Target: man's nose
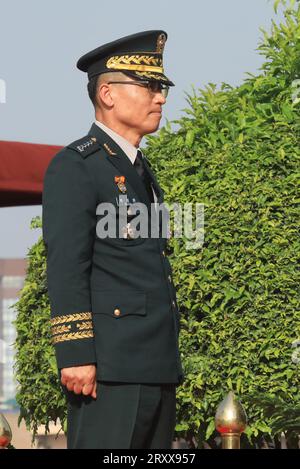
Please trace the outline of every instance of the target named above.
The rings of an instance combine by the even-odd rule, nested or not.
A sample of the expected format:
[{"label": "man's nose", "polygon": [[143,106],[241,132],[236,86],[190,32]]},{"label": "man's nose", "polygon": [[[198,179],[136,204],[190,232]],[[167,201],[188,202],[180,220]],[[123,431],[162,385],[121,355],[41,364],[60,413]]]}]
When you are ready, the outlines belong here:
[{"label": "man's nose", "polygon": [[166,103],[166,99],[161,92],[157,92],[156,94],[155,92],[155,96],[154,100],[155,102],[160,104],[163,105]]}]

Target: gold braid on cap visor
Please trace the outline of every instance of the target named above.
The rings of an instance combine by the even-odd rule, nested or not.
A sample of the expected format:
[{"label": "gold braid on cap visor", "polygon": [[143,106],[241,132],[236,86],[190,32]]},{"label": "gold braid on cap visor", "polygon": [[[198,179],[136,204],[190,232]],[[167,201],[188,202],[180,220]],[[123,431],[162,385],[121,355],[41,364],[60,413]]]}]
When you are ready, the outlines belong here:
[{"label": "gold braid on cap visor", "polygon": [[135,71],[144,72],[151,72],[163,74],[164,70],[162,66],[162,58],[160,57],[145,55],[126,55],[122,56],[114,56],[109,59],[106,64],[106,67],[110,69],[121,70]]}]

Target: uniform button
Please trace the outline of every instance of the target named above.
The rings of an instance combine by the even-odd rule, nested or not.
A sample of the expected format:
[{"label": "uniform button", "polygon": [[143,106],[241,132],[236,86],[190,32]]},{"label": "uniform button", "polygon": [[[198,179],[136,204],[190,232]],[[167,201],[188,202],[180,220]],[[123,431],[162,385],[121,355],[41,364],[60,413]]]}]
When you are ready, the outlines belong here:
[{"label": "uniform button", "polygon": [[171,279],[172,281],[170,274],[168,277],[169,282],[171,282]]},{"label": "uniform button", "polygon": [[114,311],[114,315],[116,316],[120,316],[121,312],[119,309],[115,309]]},{"label": "uniform button", "polygon": [[164,250],[163,249],[162,253],[165,258],[166,254]]}]

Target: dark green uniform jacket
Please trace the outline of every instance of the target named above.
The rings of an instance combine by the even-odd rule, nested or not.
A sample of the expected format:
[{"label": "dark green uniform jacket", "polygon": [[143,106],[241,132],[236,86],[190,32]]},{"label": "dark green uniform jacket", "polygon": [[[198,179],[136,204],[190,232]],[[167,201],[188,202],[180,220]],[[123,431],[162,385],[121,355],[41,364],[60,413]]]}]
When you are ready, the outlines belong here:
[{"label": "dark green uniform jacket", "polygon": [[[150,206],[149,197],[141,178],[125,153],[103,130],[94,124],[87,136],[67,146],[54,157],[47,170],[44,182],[43,203],[43,235],[47,250],[47,270],[48,290],[51,307],[51,325],[58,366],[60,368],[93,363],[97,363],[97,379],[107,381],[142,383],[181,383],[182,371],[178,347],[179,318],[170,265],[166,255],[166,239],[161,236],[157,238],[142,237],[132,238],[115,237],[99,238],[96,231],[97,224],[103,216],[96,213],[98,204],[108,202],[114,205],[117,215],[120,208],[119,195],[123,195],[117,183],[118,177],[123,176],[126,193],[129,202],[141,202]],[[163,202],[163,194],[150,168],[146,163],[159,203]]]}]

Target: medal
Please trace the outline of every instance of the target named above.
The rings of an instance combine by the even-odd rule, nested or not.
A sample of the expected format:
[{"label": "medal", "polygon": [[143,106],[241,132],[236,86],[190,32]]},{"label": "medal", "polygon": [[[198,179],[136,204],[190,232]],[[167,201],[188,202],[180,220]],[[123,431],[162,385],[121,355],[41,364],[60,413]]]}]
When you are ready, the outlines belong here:
[{"label": "medal", "polygon": [[134,228],[130,226],[130,223],[127,223],[127,225],[122,227],[122,235],[124,239],[134,239],[135,237],[135,232]]},{"label": "medal", "polygon": [[117,185],[120,192],[125,193],[127,192],[127,189],[125,183],[125,176],[115,176],[114,180]]}]

